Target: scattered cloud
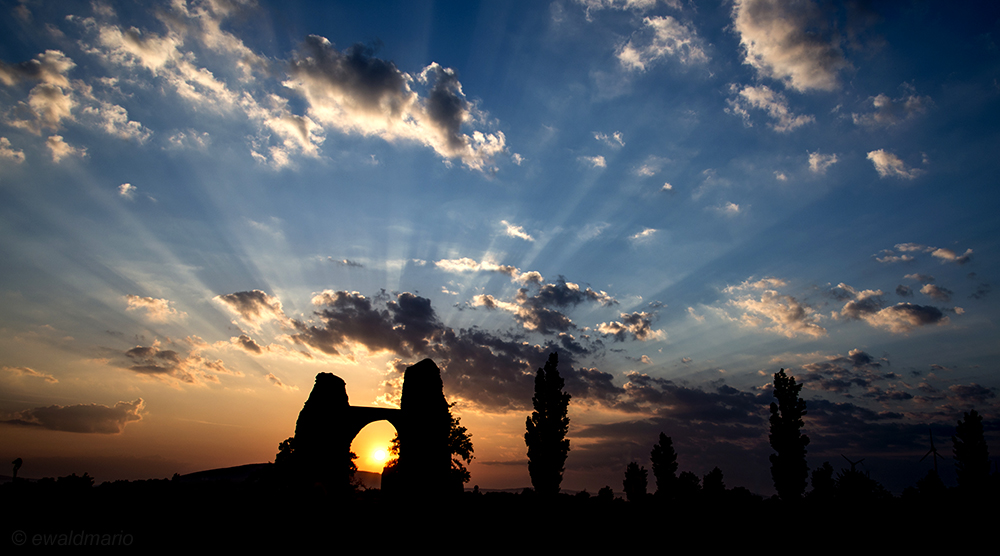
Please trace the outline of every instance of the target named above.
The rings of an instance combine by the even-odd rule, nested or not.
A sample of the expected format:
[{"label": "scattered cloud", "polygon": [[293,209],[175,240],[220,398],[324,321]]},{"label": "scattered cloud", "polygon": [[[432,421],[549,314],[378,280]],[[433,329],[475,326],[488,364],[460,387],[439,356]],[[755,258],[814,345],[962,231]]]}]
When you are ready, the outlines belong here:
[{"label": "scattered cloud", "polygon": [[136,186],[129,183],[122,183],[118,188],[119,195],[128,199],[133,199],[134,195],[137,190]]},{"label": "scattered cloud", "polygon": [[501,220],[501,224],[505,226],[505,232],[507,236],[522,239],[526,241],[533,242],[534,238],[525,232],[523,227],[512,224],[505,220]]},{"label": "scattered cloud", "polygon": [[[309,121],[333,127],[343,132],[380,137],[388,141],[411,140],[432,148],[445,159],[458,159],[472,170],[495,171],[494,158],[506,150],[505,137],[501,131],[490,133],[475,128],[470,134],[462,130],[472,124],[485,125],[488,117],[466,98],[455,71],[432,62],[415,77],[399,70],[392,62],[377,58],[371,49],[358,44],[339,52],[328,39],[310,34],[294,56],[289,69],[291,78],[283,84],[302,95],[307,103]],[[426,95],[422,96],[410,87],[416,84],[426,87]]]},{"label": "scattered cloud", "polygon": [[54,384],[59,382],[53,375],[40,372],[28,367],[19,366],[19,367],[8,366],[4,365],[5,366],[0,366],[0,368],[9,373],[19,376],[38,378],[42,379],[46,382]]},{"label": "scattered cloud", "polygon": [[599,141],[602,142],[611,147],[617,148],[624,147],[625,145],[622,132],[616,131],[610,135],[600,132],[594,132],[594,138]]},{"label": "scattered cloud", "polygon": [[827,169],[834,164],[838,162],[838,158],[836,154],[824,155],[818,152],[809,153],[809,169],[814,173],[821,174],[825,174]]},{"label": "scattered cloud", "polygon": [[638,341],[646,341],[666,338],[666,333],[661,330],[652,330],[652,314],[644,312],[634,312],[630,314],[626,313],[620,313],[620,321],[614,321],[599,324],[596,328],[601,335],[613,337],[615,341],[624,341],[629,336]]},{"label": "scattered cloud", "polygon": [[669,57],[677,58],[682,64],[689,65],[704,63],[708,61],[703,44],[693,26],[683,23],[670,16],[656,16],[643,18],[643,28],[639,29],[618,51],[617,56],[620,62],[626,69],[634,71],[644,71],[658,60]]},{"label": "scattered cloud", "polygon": [[125,296],[127,304],[126,310],[133,311],[144,310],[147,318],[156,322],[165,322],[175,319],[184,319],[187,315],[185,312],[179,311],[170,306],[171,302],[166,299],[160,299],[149,297],[142,297],[130,294]]},{"label": "scattered cloud", "polygon": [[831,91],[839,87],[839,73],[852,67],[842,53],[836,28],[831,22],[831,14],[826,12],[832,7],[825,4],[820,5],[808,0],[790,3],[773,0],[735,0],[732,11],[733,25],[744,50],[744,61],[763,76],[780,80],[787,86],[800,91],[818,90]]},{"label": "scattered cloud", "polygon": [[[882,290],[857,290],[848,285],[842,283],[837,287],[851,295],[851,299],[845,304],[839,313],[834,313],[833,317],[851,320],[863,320],[873,327],[882,328],[894,333],[907,333],[916,328],[929,325],[947,325],[950,321],[939,308],[905,303],[886,306]],[[955,308],[954,312],[961,314],[961,308]]]},{"label": "scattered cloud", "polygon": [[920,290],[921,293],[936,300],[946,302],[950,301],[954,292],[934,284],[925,284]]},{"label": "scattered cloud", "polygon": [[871,160],[880,178],[893,177],[912,180],[926,172],[921,169],[908,167],[900,158],[893,154],[882,149],[878,149],[867,154],[867,158]]},{"label": "scattered cloud", "polygon": [[62,136],[58,135],[54,135],[47,138],[46,144],[50,151],[54,163],[58,163],[63,159],[67,157],[82,157],[86,156],[87,151],[86,147],[74,147],[65,142]]},{"label": "scattered cloud", "polygon": [[5,137],[0,137],[0,159],[4,159],[16,163],[22,163],[25,159],[24,150],[14,149],[10,141]]},{"label": "scattered cloud", "polygon": [[583,156],[579,157],[579,160],[588,164],[595,168],[604,168],[607,166],[605,158],[602,156],[599,155],[595,156]]},{"label": "scattered cloud", "polygon": [[665,184],[661,187],[661,191],[668,192],[673,191],[673,187],[674,186],[669,183],[663,183]]},{"label": "scattered cloud", "polygon": [[265,379],[275,386],[283,390],[288,391],[297,391],[299,387],[295,386],[291,386],[283,383],[277,376],[272,373],[265,374]]},{"label": "scattered cloud", "polygon": [[84,404],[65,406],[54,405],[15,412],[2,421],[4,424],[37,427],[56,431],[103,434],[121,434],[127,423],[141,420],[145,405],[143,399],[139,398],[131,402],[120,401],[113,407],[96,404]]},{"label": "scattered cloud", "polygon": [[217,296],[214,299],[239,316],[243,323],[255,330],[260,330],[260,325],[272,320],[285,323],[289,320],[285,315],[279,300],[260,290],[252,290]]},{"label": "scattered cloud", "polygon": [[727,100],[726,112],[740,116],[748,127],[752,126],[749,110],[756,109],[765,111],[773,121],[770,125],[777,132],[786,133],[804,125],[815,122],[815,118],[810,115],[797,115],[792,112],[784,95],[774,91],[765,85],[740,87],[733,83],[730,87],[730,92],[736,96]]},{"label": "scattered cloud", "polygon": [[652,228],[646,228],[641,231],[629,237],[629,239],[635,242],[641,242],[650,240],[657,231],[656,229]]},{"label": "scattered cloud", "polygon": [[857,125],[871,128],[882,127],[888,127],[899,124],[927,111],[928,107],[933,104],[930,97],[912,94],[893,99],[884,94],[869,98],[874,110],[867,113],[852,113],[852,120]]}]

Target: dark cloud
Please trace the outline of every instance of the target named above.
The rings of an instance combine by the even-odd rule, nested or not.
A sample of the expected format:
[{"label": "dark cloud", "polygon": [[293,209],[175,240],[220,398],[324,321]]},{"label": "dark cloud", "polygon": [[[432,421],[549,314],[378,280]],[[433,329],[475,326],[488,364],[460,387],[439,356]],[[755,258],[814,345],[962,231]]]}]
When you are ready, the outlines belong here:
[{"label": "dark cloud", "polygon": [[219,383],[218,374],[225,374],[240,377],[244,376],[242,372],[232,370],[226,367],[222,360],[213,360],[203,357],[200,352],[206,345],[197,338],[190,338],[183,341],[188,350],[185,354],[173,349],[161,349],[158,341],[149,346],[138,346],[117,354],[112,360],[111,364],[144,375],[167,381],[174,380],[189,384],[198,384],[204,382]]},{"label": "dark cloud", "polygon": [[336,261],[336,265],[358,268],[363,268],[364,265],[355,261],[348,259],[342,259]]},{"label": "dark cloud", "polygon": [[976,291],[969,296],[970,298],[979,299],[985,299],[991,290],[991,285],[988,283],[982,283],[977,286]]},{"label": "dark cloud", "polygon": [[951,290],[932,284],[925,284],[920,290],[920,292],[934,299],[945,302],[950,301],[953,294]]},{"label": "dark cloud", "polygon": [[246,334],[243,334],[235,339],[237,344],[245,350],[253,354],[260,355],[263,351],[260,345],[258,344]]},{"label": "dark cloud", "polygon": [[997,387],[987,387],[974,383],[966,385],[953,385],[949,387],[949,393],[948,398],[954,402],[966,406],[984,406],[989,404],[989,400],[997,398]]},{"label": "dark cloud", "polygon": [[895,291],[899,296],[904,297],[913,297],[914,295],[912,289],[908,286],[902,285],[898,285]]},{"label": "dark cloud", "polygon": [[259,290],[244,291],[218,296],[215,299],[237,314],[244,322],[255,328],[259,328],[259,325],[272,319],[281,322],[286,320],[280,301],[264,292]]},{"label": "dark cloud", "polygon": [[603,335],[613,337],[615,341],[623,341],[630,335],[634,340],[643,341],[661,338],[665,335],[661,330],[652,330],[652,321],[653,315],[645,312],[634,312],[630,314],[624,313],[620,314],[620,321],[614,321],[607,323],[603,323],[597,326],[597,330]]},{"label": "dark cloud", "polygon": [[799,381],[810,389],[823,390],[840,394],[846,397],[852,397],[851,391],[855,388],[871,388],[874,382],[888,377],[881,371],[883,364],[888,365],[888,360],[884,358],[878,359],[859,349],[853,349],[846,355],[831,356],[822,361],[805,364],[800,367],[801,371],[798,376]]},{"label": "dark cloud", "polygon": [[[885,306],[882,290],[870,290],[858,291],[844,284],[840,284],[844,291],[854,293],[854,298],[847,302],[840,311],[839,317],[854,320],[863,320],[872,326],[884,328],[894,333],[906,333],[918,327],[930,325],[944,325],[950,322],[941,309],[931,306],[916,305],[909,303],[899,303],[893,306]],[[950,291],[928,284],[921,291],[932,287],[937,295],[951,294]],[[959,307],[949,310],[959,315],[963,312]]]},{"label": "dark cloud", "polygon": [[96,404],[84,404],[68,406],[55,405],[25,410],[12,414],[9,419],[3,421],[4,424],[37,427],[51,430],[82,433],[115,434],[121,433],[128,422],[142,420],[141,412],[144,408],[144,401],[140,398],[130,402],[119,401],[114,407]]}]

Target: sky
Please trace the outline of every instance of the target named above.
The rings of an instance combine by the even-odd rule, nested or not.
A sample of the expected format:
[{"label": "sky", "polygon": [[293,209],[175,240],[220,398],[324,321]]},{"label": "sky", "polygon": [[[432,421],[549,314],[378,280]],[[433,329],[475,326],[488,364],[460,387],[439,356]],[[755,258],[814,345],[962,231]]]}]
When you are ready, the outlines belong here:
[{"label": "sky", "polygon": [[[530,485],[523,434],[536,372],[554,350],[572,402],[564,489],[619,488],[628,462],[644,464],[661,431],[673,438],[681,469],[702,476],[718,465],[728,485],[771,494],[767,424],[773,374],[784,367],[803,386],[810,467],[865,458],[863,469],[897,493],[930,470],[930,433],[941,452],[944,482],[954,484],[950,436],[965,411],[982,413],[994,454],[1000,453],[998,299],[1000,103],[1000,9],[994,3],[555,0],[551,2],[254,2],[250,1],[90,2],[0,1],[0,457],[24,459],[21,475],[39,477],[88,472],[100,480],[148,478],[271,460],[288,436],[319,371],[344,378],[352,405],[395,407],[404,367],[430,356],[442,369],[445,394],[475,443],[471,487],[514,488]],[[395,433],[387,423],[364,430],[354,446],[360,469],[379,469],[368,455]]]}]

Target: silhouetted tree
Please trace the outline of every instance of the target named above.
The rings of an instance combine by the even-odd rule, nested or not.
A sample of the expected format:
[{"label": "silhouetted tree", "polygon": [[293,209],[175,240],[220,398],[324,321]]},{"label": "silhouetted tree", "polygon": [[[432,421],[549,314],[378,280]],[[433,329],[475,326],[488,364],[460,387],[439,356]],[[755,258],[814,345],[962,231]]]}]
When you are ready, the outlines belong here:
[{"label": "silhouetted tree", "polygon": [[820,468],[813,470],[811,477],[812,490],[809,494],[810,498],[814,498],[820,501],[827,501],[833,498],[835,491],[834,470],[832,466],[829,462],[825,462]]},{"label": "silhouetted tree", "polygon": [[[451,409],[456,403],[448,404],[450,425],[448,440],[448,447],[451,460],[451,472],[454,477],[460,480],[462,484],[467,483],[471,477],[465,465],[470,463],[474,457],[474,448],[469,434],[466,427],[460,425],[460,419],[451,414]],[[389,452],[392,457],[383,467],[383,476],[387,473],[392,473],[398,463],[400,447],[398,432],[392,439]]]},{"label": "silhouetted tree", "polygon": [[796,383],[794,377],[787,376],[782,368],[774,377],[774,396],[778,401],[770,403],[770,444],[776,453],[770,456],[772,478],[779,497],[784,500],[795,500],[801,498],[806,486],[808,475],[808,466],[805,458],[809,437],[799,433],[804,424],[802,418],[806,413],[806,402],[798,396],[803,385]]},{"label": "silhouetted tree", "polygon": [[449,404],[450,429],[449,432],[449,450],[451,455],[452,465],[452,473],[461,480],[462,484],[467,483],[470,479],[470,474],[466,467],[474,458],[474,450],[471,437],[466,427],[460,425],[460,419],[451,415],[450,410],[455,404]]},{"label": "silhouetted tree", "polygon": [[526,421],[525,441],[527,446],[528,465],[530,477],[535,490],[540,496],[553,496],[558,494],[570,443],[566,436],[569,424],[568,407],[571,396],[563,392],[564,381],[559,375],[557,354],[552,352],[543,368],[538,370],[535,380],[535,393],[532,399],[534,411]]},{"label": "silhouetted tree", "polygon": [[964,419],[958,421],[955,434],[952,438],[953,444],[953,452],[956,463],[956,470],[959,488],[970,491],[980,490],[986,486],[989,476],[989,470],[990,466],[987,446],[984,436],[982,418],[976,411],[964,413]]},{"label": "silhouetted tree", "polygon": [[700,480],[697,475],[691,472],[685,471],[680,474],[677,481],[677,496],[682,499],[687,500],[694,500],[700,493],[701,489]]},{"label": "silhouetted tree", "polygon": [[726,489],[723,477],[723,473],[719,467],[714,467],[713,470],[704,476],[702,486],[703,491],[706,495],[717,496],[724,494]]},{"label": "silhouetted tree", "polygon": [[672,439],[661,432],[659,436],[659,442],[654,445],[650,455],[652,466],[652,470],[656,483],[656,493],[661,496],[671,496],[676,487],[677,478],[676,473],[678,468],[677,459],[677,455],[672,445]]},{"label": "silhouetted tree", "polygon": [[862,472],[855,469],[842,469],[835,480],[836,488],[836,498],[840,501],[855,503],[860,502],[872,502],[891,499],[893,495],[883,487],[878,481],[871,479],[868,472]]},{"label": "silhouetted tree", "polygon": [[597,496],[598,501],[605,503],[609,503],[614,500],[614,496],[613,489],[608,485],[599,489]]},{"label": "silhouetted tree", "polygon": [[647,471],[644,467],[640,467],[636,462],[632,462],[627,465],[623,482],[623,488],[626,494],[627,498],[630,502],[639,502],[645,497],[647,492],[648,476]]},{"label": "silhouetted tree", "polygon": [[916,486],[920,497],[925,500],[936,501],[943,499],[947,493],[947,490],[936,471],[931,468],[926,476],[917,481]]}]

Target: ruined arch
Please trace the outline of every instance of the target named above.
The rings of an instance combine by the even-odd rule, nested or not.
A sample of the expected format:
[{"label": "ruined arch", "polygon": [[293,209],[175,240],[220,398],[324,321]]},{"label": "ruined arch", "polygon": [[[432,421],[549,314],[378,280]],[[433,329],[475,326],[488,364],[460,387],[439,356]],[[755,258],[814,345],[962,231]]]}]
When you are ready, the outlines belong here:
[{"label": "ruined arch", "polygon": [[451,463],[448,442],[450,415],[439,370],[432,360],[426,359],[405,369],[400,409],[350,406],[346,390],[346,382],[332,373],[318,373],[314,386],[297,419],[294,440],[294,456],[283,471],[304,482],[331,485],[346,483],[351,443],[363,427],[373,422],[384,420],[395,426],[400,442],[400,451],[394,483],[400,491],[425,494],[450,491],[449,471]]}]

